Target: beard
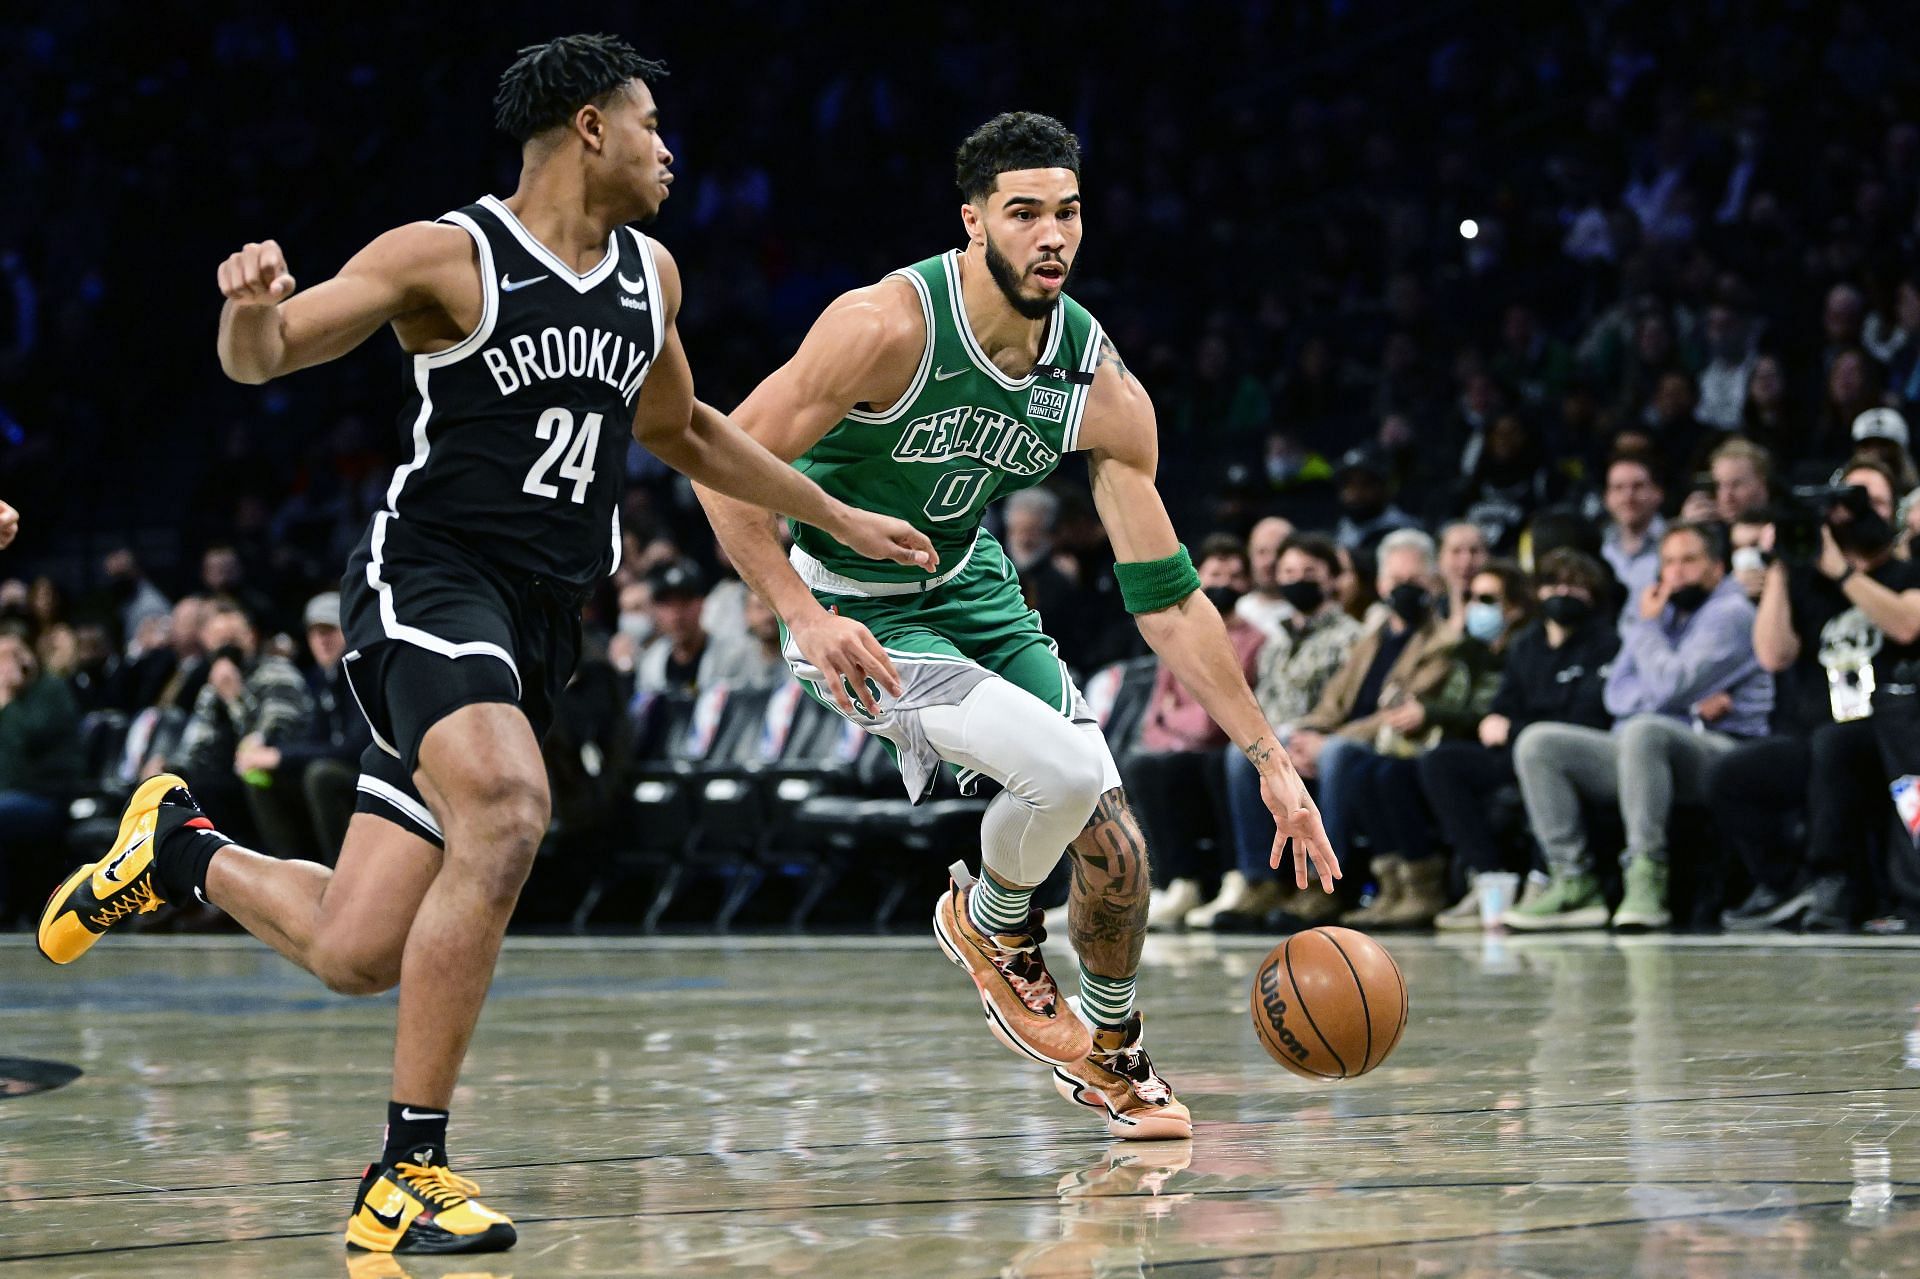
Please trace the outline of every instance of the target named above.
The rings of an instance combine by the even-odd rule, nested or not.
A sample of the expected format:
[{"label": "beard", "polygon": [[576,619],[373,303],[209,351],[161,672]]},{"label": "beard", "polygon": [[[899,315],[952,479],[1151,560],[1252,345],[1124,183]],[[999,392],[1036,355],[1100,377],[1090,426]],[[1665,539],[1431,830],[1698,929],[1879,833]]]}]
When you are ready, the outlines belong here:
[{"label": "beard", "polygon": [[[1053,310],[1056,299],[1028,297],[1020,292],[1021,275],[999,250],[989,234],[985,238],[985,260],[991,275],[1010,307],[1026,319],[1037,320],[1046,318]],[[1073,267],[1063,259],[1057,259],[1068,274],[1062,281],[1062,294]]]}]

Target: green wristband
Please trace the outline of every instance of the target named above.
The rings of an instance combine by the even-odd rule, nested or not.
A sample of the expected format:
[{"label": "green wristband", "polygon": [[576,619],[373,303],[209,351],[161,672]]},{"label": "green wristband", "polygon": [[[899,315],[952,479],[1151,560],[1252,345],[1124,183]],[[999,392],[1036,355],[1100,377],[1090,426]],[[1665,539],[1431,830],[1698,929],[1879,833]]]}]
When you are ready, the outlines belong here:
[{"label": "green wristband", "polygon": [[1182,544],[1174,554],[1159,560],[1138,562],[1117,562],[1114,566],[1115,579],[1120,589],[1125,609],[1132,614],[1155,612],[1179,604],[1200,587],[1200,580],[1186,547]]}]

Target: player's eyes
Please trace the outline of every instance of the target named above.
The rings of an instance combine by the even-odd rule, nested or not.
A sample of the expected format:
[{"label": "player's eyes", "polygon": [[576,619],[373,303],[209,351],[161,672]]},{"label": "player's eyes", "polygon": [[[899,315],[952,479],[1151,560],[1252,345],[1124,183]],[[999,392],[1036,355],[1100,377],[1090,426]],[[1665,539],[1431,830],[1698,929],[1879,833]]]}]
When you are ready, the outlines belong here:
[{"label": "player's eyes", "polygon": [[1073,220],[1077,215],[1077,210],[1070,208],[1061,211],[1058,216],[1063,220]]}]

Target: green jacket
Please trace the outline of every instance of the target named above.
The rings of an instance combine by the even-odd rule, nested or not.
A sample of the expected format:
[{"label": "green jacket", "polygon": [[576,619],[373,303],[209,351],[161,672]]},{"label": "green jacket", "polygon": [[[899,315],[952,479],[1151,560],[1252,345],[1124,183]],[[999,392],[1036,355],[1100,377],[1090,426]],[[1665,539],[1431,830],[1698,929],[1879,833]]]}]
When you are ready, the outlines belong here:
[{"label": "green jacket", "polygon": [[1487,714],[1499,685],[1504,662],[1504,658],[1473,637],[1461,637],[1451,648],[1453,664],[1447,676],[1421,699],[1429,727],[1438,729],[1443,739],[1474,739],[1480,720]]},{"label": "green jacket", "polygon": [[80,712],[64,679],[41,676],[33,680],[9,703],[0,709],[0,790],[25,791],[62,798],[79,786],[83,765],[79,733]]}]

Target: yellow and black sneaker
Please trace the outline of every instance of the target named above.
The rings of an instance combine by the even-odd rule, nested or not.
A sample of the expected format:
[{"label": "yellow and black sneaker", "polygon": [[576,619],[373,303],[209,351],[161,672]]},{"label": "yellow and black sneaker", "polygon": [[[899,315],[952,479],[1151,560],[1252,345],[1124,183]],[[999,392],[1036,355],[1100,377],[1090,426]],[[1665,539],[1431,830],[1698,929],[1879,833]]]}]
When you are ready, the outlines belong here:
[{"label": "yellow and black sneaker", "polygon": [[456,1175],[442,1162],[414,1163],[401,1158],[390,1164],[369,1166],[361,1184],[345,1235],[347,1248],[380,1253],[440,1254],[502,1251],[513,1246],[518,1236],[510,1219],[473,1199],[479,1188],[474,1183]]},{"label": "yellow and black sneaker", "polygon": [[127,803],[114,844],[103,859],[76,869],[52,894],[38,922],[37,943],[42,954],[56,964],[69,964],[84,955],[107,929],[130,917],[155,910],[166,902],[154,873],[158,828],[163,814],[181,824],[211,825],[192,800],[181,777],[162,773],[142,784]]}]

